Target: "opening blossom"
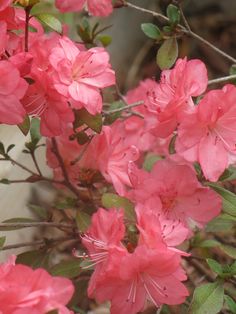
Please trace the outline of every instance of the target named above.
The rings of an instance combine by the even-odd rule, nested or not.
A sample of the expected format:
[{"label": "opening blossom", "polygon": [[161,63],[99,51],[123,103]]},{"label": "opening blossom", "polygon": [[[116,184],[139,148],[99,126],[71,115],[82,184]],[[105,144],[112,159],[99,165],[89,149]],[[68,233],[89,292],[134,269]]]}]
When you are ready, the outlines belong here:
[{"label": "opening blossom", "polygon": [[84,107],[90,113],[94,115],[101,112],[102,108],[102,98],[100,93],[101,89],[115,84],[115,74],[109,63],[109,56],[104,48],[93,48],[86,51],[80,51],[76,45],[67,38],[59,39],[59,44],[53,49],[49,58],[51,64],[54,70],[52,74],[52,78],[55,89],[62,95],[66,97],[71,104],[72,108],[80,109]]},{"label": "opening blossom", "polygon": [[130,166],[130,178],[134,188],[127,195],[133,200],[138,203],[144,204],[152,198],[161,203],[161,211],[156,205],[156,210],[162,214],[168,219],[179,220],[188,228],[194,223],[201,227],[220,213],[221,207],[221,198],[213,191],[207,187],[203,187],[198,181],[195,172],[190,166],[184,165],[176,165],[176,164],[166,160],[161,160],[156,162],[151,172],[149,173],[139,169],[131,163]]},{"label": "opening blossom", "polygon": [[191,162],[198,161],[200,164],[206,179],[213,181],[217,181],[228,165],[235,162],[236,158],[236,87],[232,85],[228,84],[221,90],[213,90],[207,93],[196,107],[195,111],[191,115],[187,115],[182,121],[178,129],[178,135],[176,143],[176,148],[177,152]]},{"label": "opening blossom", "polygon": [[19,264],[15,264],[15,258],[13,255],[6,263],[0,264],[0,313],[5,314],[23,314],[27,313],[40,314],[49,312],[57,309],[59,314],[72,314],[72,312],[66,308],[66,304],[70,301],[74,291],[74,287],[69,279],[58,277],[53,277],[47,273],[44,269],[41,268],[34,270],[27,266]]}]

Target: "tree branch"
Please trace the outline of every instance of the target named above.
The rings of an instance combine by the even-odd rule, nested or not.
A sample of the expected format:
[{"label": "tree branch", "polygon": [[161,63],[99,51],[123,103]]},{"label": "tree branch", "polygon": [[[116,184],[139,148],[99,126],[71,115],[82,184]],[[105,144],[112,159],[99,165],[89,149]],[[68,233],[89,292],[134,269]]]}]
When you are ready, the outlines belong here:
[{"label": "tree branch", "polygon": [[37,227],[48,227],[63,228],[67,228],[72,229],[70,228],[75,228],[76,226],[72,224],[61,223],[51,222],[19,222],[15,223],[0,223],[0,229],[6,231],[3,229],[8,228],[20,228]]},{"label": "tree branch", "polygon": [[[225,52],[218,48],[214,45],[205,39],[184,26],[180,24],[176,25],[186,34],[194,38],[203,43],[219,54],[227,59],[233,63],[236,63],[236,59],[229,55]],[[151,14],[152,16],[160,18],[167,22],[169,22],[169,18],[164,15],[158,12],[155,12],[135,5],[125,1],[124,4],[126,6],[137,10],[148,14]]]}]

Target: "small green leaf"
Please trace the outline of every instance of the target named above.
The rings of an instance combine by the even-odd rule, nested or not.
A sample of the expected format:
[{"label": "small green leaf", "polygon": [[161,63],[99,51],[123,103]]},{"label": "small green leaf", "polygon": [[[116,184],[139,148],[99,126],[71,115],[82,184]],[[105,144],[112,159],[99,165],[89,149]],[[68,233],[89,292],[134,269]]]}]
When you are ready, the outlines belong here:
[{"label": "small green leaf", "polygon": [[1,141],[0,143],[0,155],[3,155],[4,157],[5,153],[5,148],[3,143]]},{"label": "small green leaf", "polygon": [[18,255],[17,256],[16,263],[19,264],[23,264],[31,267],[34,269],[41,267],[47,269],[48,269],[49,261],[49,257],[50,257],[49,253],[47,253],[45,249],[41,249],[43,250],[35,250],[22,253]]},{"label": "small green leaf", "polygon": [[234,225],[235,224],[234,221],[230,220],[231,219],[226,218],[222,215],[220,215],[212,220],[208,223],[205,229],[205,231],[210,232],[230,232],[230,231]]},{"label": "small green leaf", "polygon": [[35,213],[38,217],[44,220],[47,220],[49,216],[49,215],[48,211],[44,208],[40,206],[32,204],[29,204],[28,206],[31,211]]},{"label": "small green leaf", "polygon": [[162,36],[160,29],[155,25],[151,23],[143,23],[142,25],[141,23],[141,28],[145,35],[150,38],[153,39],[159,40],[163,37]]},{"label": "small green leaf", "polygon": [[173,25],[177,25],[180,21],[180,12],[178,8],[179,7],[177,7],[172,4],[170,4],[169,6],[168,4],[167,11],[167,16],[169,19],[171,24]]},{"label": "small green leaf", "polygon": [[209,240],[205,240],[201,242],[198,246],[198,247],[207,248],[217,247],[221,245],[221,243],[220,242],[216,240],[211,239]]},{"label": "small green leaf", "polygon": [[232,314],[236,314],[236,303],[230,296],[226,295],[225,294],[224,298],[227,305],[227,307],[228,307]]},{"label": "small green leaf", "polygon": [[27,115],[22,123],[18,125],[18,127],[25,136],[27,135],[30,129],[30,119],[28,115]]},{"label": "small green leaf", "polygon": [[0,180],[0,183],[3,184],[9,185],[10,183],[10,181],[6,178],[4,178]]},{"label": "small green leaf", "polygon": [[6,240],[6,236],[2,236],[4,237],[0,237],[0,250],[4,245]]},{"label": "small green leaf", "polygon": [[212,259],[211,260],[210,258],[206,260],[208,264],[212,271],[219,275],[221,275],[223,273],[223,269],[221,265],[216,261]]},{"label": "small green leaf", "polygon": [[236,248],[229,245],[223,245],[223,243],[220,247],[223,252],[229,256],[234,259],[236,259]]},{"label": "small green leaf", "polygon": [[106,47],[111,44],[112,40],[112,37],[108,35],[99,35],[98,38],[98,40],[102,43],[103,47]]},{"label": "small green leaf", "polygon": [[233,193],[214,183],[208,183],[208,187],[209,186],[215,191],[222,196],[223,206],[224,212],[225,212],[231,215],[236,216],[236,195]]},{"label": "small green leaf", "polygon": [[[18,218],[13,218],[3,221],[2,224],[5,223],[12,223],[13,225],[19,223],[25,223],[36,222],[36,221],[29,218],[24,218],[20,217]],[[0,226],[0,230],[3,231],[8,231],[20,229],[25,228],[23,227],[18,226],[6,227],[2,226],[1,228]]]},{"label": "small green leaf", "polygon": [[80,145],[84,145],[86,143],[90,140],[90,137],[84,132],[80,132],[76,134],[76,137],[77,141]]},{"label": "small green leaf", "polygon": [[10,144],[12,145],[9,145],[7,149],[7,153],[9,153],[15,146],[15,144]]},{"label": "small green leaf", "polygon": [[171,37],[173,38],[166,39],[163,43],[159,49],[157,53],[156,59],[157,63],[161,70],[167,69],[171,68],[174,64],[178,56],[178,46],[177,41],[175,37]]},{"label": "small green leaf", "polygon": [[194,292],[193,299],[191,305],[190,304],[189,314],[215,314],[219,313],[222,308],[223,304],[224,293],[224,289],[222,284],[221,281],[216,281],[218,282],[208,284],[200,285],[202,286],[196,288]]},{"label": "small green leaf", "polygon": [[134,206],[132,202],[126,198],[124,197],[122,197],[112,193],[104,193],[102,197],[102,203],[104,207],[109,208],[115,208],[119,209],[120,208],[124,209],[125,215],[126,218],[131,221],[135,221],[135,215]]},{"label": "small green leaf", "polygon": [[161,157],[157,155],[152,153],[148,153],[146,157],[145,158],[143,165],[143,167],[146,171],[150,172],[157,161],[161,159]]},{"label": "small green leaf", "polygon": [[80,232],[85,232],[88,228],[90,225],[91,221],[91,217],[86,213],[82,211],[78,210],[76,216],[76,223],[78,228]]},{"label": "small green leaf", "polygon": [[81,270],[80,264],[78,259],[73,259],[75,260],[69,260],[60,262],[60,263],[53,266],[50,270],[51,275],[56,276],[66,277],[71,279],[76,277],[80,274]]},{"label": "small green leaf", "polygon": [[35,118],[34,117],[31,121],[30,134],[32,143],[35,145],[37,145],[41,138],[40,129],[40,123],[39,119]]},{"label": "small green leaf", "polygon": [[34,16],[38,19],[38,20],[46,25],[50,28],[58,33],[62,34],[62,25],[60,21],[54,16],[50,14],[46,13],[41,13]]},{"label": "small green leaf", "polygon": [[100,114],[92,115],[84,108],[77,111],[77,118],[82,122],[88,126],[90,128],[97,133],[100,133],[102,129],[102,115]]}]

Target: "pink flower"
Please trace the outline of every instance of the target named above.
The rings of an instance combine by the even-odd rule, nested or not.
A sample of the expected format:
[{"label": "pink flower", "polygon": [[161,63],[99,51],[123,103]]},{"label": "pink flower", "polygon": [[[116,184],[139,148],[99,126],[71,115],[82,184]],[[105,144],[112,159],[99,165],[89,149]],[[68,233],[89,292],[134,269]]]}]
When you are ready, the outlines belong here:
[{"label": "pink flower", "polygon": [[90,113],[94,115],[101,112],[102,108],[102,98],[100,92],[101,89],[113,85],[115,82],[115,75],[113,70],[111,70],[109,62],[109,54],[102,48],[93,48],[87,51],[81,51],[67,38],[60,39],[57,47],[53,49],[49,58],[52,66],[54,69],[52,76],[56,90],[61,94],[68,98],[73,108],[79,109],[85,107]]},{"label": "pink flower", "polygon": [[142,245],[136,248],[133,254],[126,253],[119,259],[114,258],[113,263],[113,268],[110,264],[110,269],[100,278],[95,293],[96,297],[99,302],[103,302],[107,300],[111,301],[111,314],[134,314],[143,310],[148,299],[158,307],[162,304],[182,304],[189,292],[181,282],[187,278],[179,266],[180,260],[179,255],[161,246],[158,250],[149,250],[146,246]]},{"label": "pink flower", "polygon": [[91,225],[87,231],[82,237],[82,243],[87,249],[89,253],[89,257],[95,266],[95,270],[91,278],[89,283],[88,294],[91,296],[96,288],[97,279],[98,280],[102,273],[106,270],[109,263],[109,259],[110,255],[114,256],[117,255],[123,254],[124,250],[125,250],[121,243],[121,241],[125,234],[125,228],[123,220],[124,216],[123,211],[118,211],[114,209],[111,209],[108,211],[100,207],[97,212],[92,216],[92,221]]},{"label": "pink flower", "polygon": [[152,112],[156,116],[158,121],[156,126],[153,130],[153,133],[158,137],[168,137],[176,128],[179,121],[180,123],[183,112],[191,110],[193,106],[192,96],[197,96],[202,94],[206,89],[208,80],[207,75],[207,71],[204,63],[199,60],[192,60],[188,61],[186,59],[178,59],[175,66],[172,70],[166,70],[162,72],[161,80],[158,86],[152,90],[150,90],[150,100],[151,104],[148,105],[148,110]]},{"label": "pink flower", "polygon": [[88,10],[91,15],[98,16],[106,16],[112,13],[113,9],[112,2],[111,0],[83,0],[56,0],[56,5],[59,10],[63,12],[74,12],[82,10],[82,9],[86,2],[87,2],[87,4]]},{"label": "pink flower", "polygon": [[70,300],[74,291],[71,281],[65,278],[53,277],[50,275],[43,269],[32,270],[30,267],[19,264],[15,265],[13,256],[9,261],[0,265],[0,279],[1,283],[0,288],[0,312],[6,314],[18,313],[21,314],[28,313],[41,314],[57,309],[59,314],[73,314],[65,306]]},{"label": "pink flower", "polygon": [[196,109],[191,115],[187,115],[182,121],[178,130],[178,136],[176,144],[177,151],[188,160],[192,162],[197,161],[199,162],[206,178],[211,181],[217,181],[221,174],[236,157],[235,139],[236,125],[236,88],[232,85],[227,85],[221,90],[212,90],[202,99]]},{"label": "pink flower", "polygon": [[166,217],[164,218],[180,221],[187,227],[191,226],[193,222],[200,227],[202,226],[219,214],[221,209],[221,199],[216,193],[207,187],[202,187],[198,181],[195,173],[193,169],[186,165],[177,165],[169,161],[163,160],[159,160],[155,165],[150,173],[137,169],[134,165],[130,164],[130,178],[134,188],[129,192],[129,196],[135,201],[139,203],[144,204],[152,198],[161,203],[161,212],[158,205],[155,209]]},{"label": "pink flower", "polygon": [[[58,146],[65,165],[72,183],[76,185],[80,182],[80,175],[85,170],[92,174],[99,170],[108,183],[112,183],[115,189],[120,195],[124,195],[127,186],[131,186],[130,180],[128,174],[128,166],[129,162],[137,160],[139,157],[139,152],[135,146],[130,146],[120,134],[114,131],[112,127],[108,126],[104,126],[101,133],[94,136],[88,146],[79,162],[72,163],[78,156],[83,149],[83,145],[78,144],[76,140],[73,141],[68,138],[73,134],[73,130],[68,130],[68,133],[57,138]],[[57,161],[54,155],[51,151],[50,142],[48,142],[48,147],[47,158],[49,166],[54,169],[54,178],[62,178],[61,170]]]},{"label": "pink flower", "polygon": [[0,5],[0,11],[2,11],[6,9],[8,7],[9,7],[12,2],[12,0],[1,0]]},{"label": "pink flower", "polygon": [[24,79],[22,79],[18,70],[13,64],[8,61],[0,61],[0,123],[11,124],[20,124],[24,119],[26,113],[20,101],[23,97],[27,89],[28,85]]},{"label": "pink flower", "polygon": [[54,89],[53,88],[52,83],[49,77],[46,73],[39,71],[37,75],[32,75],[32,77],[35,81],[35,83],[29,86],[29,88],[25,96],[22,100],[24,107],[28,114],[37,117],[41,117],[41,123],[40,127],[42,135],[50,137],[61,135],[66,128],[68,124],[74,120],[74,116],[72,111],[68,104],[67,100]]}]

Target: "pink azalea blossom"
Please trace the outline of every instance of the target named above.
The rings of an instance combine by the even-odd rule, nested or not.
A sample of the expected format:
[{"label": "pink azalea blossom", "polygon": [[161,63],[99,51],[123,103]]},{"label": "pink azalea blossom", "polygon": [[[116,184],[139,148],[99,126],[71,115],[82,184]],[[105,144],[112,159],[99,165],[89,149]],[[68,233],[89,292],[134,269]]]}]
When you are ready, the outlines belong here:
[{"label": "pink azalea blossom", "polygon": [[176,145],[177,152],[191,162],[195,161],[199,162],[206,178],[211,181],[217,181],[220,176],[230,163],[236,160],[235,136],[236,128],[236,88],[232,85],[227,85],[221,90],[212,90],[202,99],[194,112],[183,119],[179,127]]},{"label": "pink azalea blossom", "polygon": [[6,9],[8,7],[9,7],[12,2],[12,0],[1,0],[0,5],[0,11],[2,11]]},{"label": "pink azalea blossom", "polygon": [[192,97],[200,95],[206,90],[208,80],[207,75],[207,71],[204,63],[199,60],[192,60],[188,61],[186,59],[178,59],[175,66],[172,70],[166,70],[162,72],[161,80],[158,86],[150,91],[150,100],[151,104],[148,105],[148,109],[156,116],[158,121],[157,124],[153,130],[153,133],[158,137],[168,137],[176,128],[181,119],[183,112],[191,110],[194,107]]},{"label": "pink azalea blossom", "polygon": [[122,240],[125,234],[125,228],[123,220],[124,216],[123,212],[112,209],[108,211],[100,207],[97,212],[92,216],[92,221],[91,225],[87,231],[82,237],[82,241],[83,245],[88,249],[89,256],[95,267],[95,270],[91,278],[89,283],[88,294],[92,296],[96,287],[96,283],[102,273],[106,270],[109,263],[109,258],[111,254],[113,259],[115,255],[120,255],[124,253],[124,248],[121,244],[121,240]]},{"label": "pink azalea blossom", "polygon": [[0,123],[11,124],[20,124],[24,119],[26,113],[20,101],[23,97],[27,89],[28,85],[24,79],[22,79],[18,70],[13,64],[8,61],[0,61]]},{"label": "pink azalea blossom", "polygon": [[53,49],[49,58],[51,64],[54,69],[54,73],[51,75],[54,82],[54,86],[59,93],[68,98],[73,108],[79,109],[85,107],[90,113],[94,115],[101,112],[102,108],[102,98],[100,92],[101,89],[115,84],[115,75],[109,63],[109,54],[102,48],[93,48],[87,51],[80,51],[76,45],[67,38],[60,39],[57,47]]},{"label": "pink azalea blossom", "polygon": [[196,177],[194,170],[190,167],[186,165],[177,165],[169,161],[163,160],[159,160],[155,165],[150,173],[137,169],[132,163],[130,166],[130,178],[133,185],[133,190],[130,191],[128,195],[136,202],[146,204],[144,203],[152,198],[161,203],[161,212],[158,205],[155,210],[164,214],[166,218],[182,222],[186,227],[191,226],[193,222],[200,227],[204,225],[219,214],[221,209],[221,198],[213,191],[210,188],[201,186]]},{"label": "pink azalea blossom", "polygon": [[76,12],[82,10],[83,6],[87,3],[87,7],[90,14],[96,16],[106,16],[111,14],[113,10],[112,1],[110,0],[60,0],[56,0],[56,5],[58,9],[62,12]]},{"label": "pink azalea blossom", "polygon": [[15,265],[15,258],[11,257],[7,263],[0,264],[0,313],[9,314],[15,313],[20,314],[30,313],[39,314],[45,313],[57,309],[59,314],[72,314],[72,312],[66,308],[66,304],[70,301],[74,291],[71,281],[65,278],[53,277],[47,273],[44,269],[33,270],[27,266],[19,264]]},{"label": "pink azalea blossom", "polygon": [[[78,156],[83,149],[83,145],[78,144],[76,140],[73,141],[68,138],[74,133],[70,129],[68,133],[57,138],[58,146],[70,178],[71,182],[76,185],[80,182],[80,175],[83,171],[83,169],[88,170],[92,173],[95,171],[99,171],[106,180],[107,182],[112,183],[118,194],[125,195],[126,187],[131,185],[128,173],[128,164],[132,161],[136,161],[139,157],[139,153],[137,148],[126,143],[124,138],[118,133],[114,133],[112,126],[104,126],[101,133],[94,136],[88,146],[79,162],[72,163]],[[57,160],[51,150],[50,142],[48,142],[47,158],[49,166],[54,169],[54,174],[55,178],[62,179],[62,174]]]},{"label": "pink azalea blossom", "polygon": [[107,300],[111,301],[111,314],[135,314],[143,310],[147,300],[148,300],[158,307],[162,304],[182,304],[189,293],[181,281],[186,280],[186,277],[179,265],[180,261],[179,255],[172,251],[162,246],[155,250],[151,250],[143,245],[139,245],[132,254],[128,252],[121,257],[117,258],[115,257],[110,265],[110,269],[99,279],[95,293],[96,298],[99,302],[103,302]]},{"label": "pink azalea blossom", "polygon": [[22,101],[25,109],[29,115],[36,117],[41,117],[41,134],[45,136],[50,137],[61,135],[66,128],[68,124],[74,120],[74,116],[72,111],[68,104],[67,100],[54,89],[51,81],[48,75],[42,72],[38,72],[38,75],[32,77],[35,81],[35,83],[29,86],[29,88],[25,96]]}]

